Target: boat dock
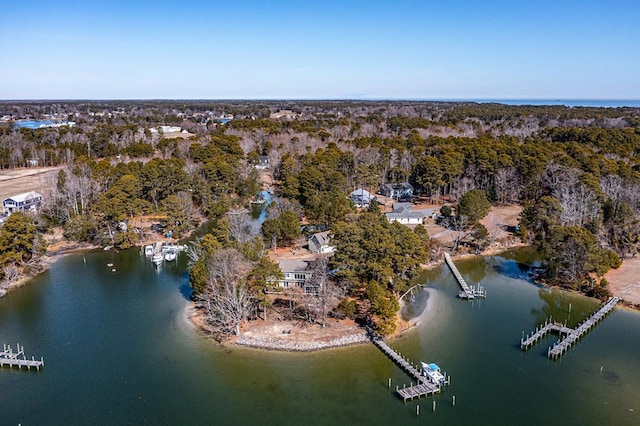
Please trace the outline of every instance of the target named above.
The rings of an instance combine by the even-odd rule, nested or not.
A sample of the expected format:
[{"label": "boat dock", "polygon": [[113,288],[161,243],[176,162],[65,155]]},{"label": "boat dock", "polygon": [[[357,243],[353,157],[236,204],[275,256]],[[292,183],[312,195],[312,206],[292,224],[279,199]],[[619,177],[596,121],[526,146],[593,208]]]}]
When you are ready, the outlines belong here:
[{"label": "boat dock", "polygon": [[20,370],[23,366],[29,369],[33,367],[39,370],[40,368],[44,366],[44,362],[42,356],[40,360],[36,360],[33,356],[31,360],[27,359],[24,353],[24,347],[17,344],[17,352],[13,352],[11,346],[4,344],[3,352],[0,352],[0,367],[7,366],[13,367],[14,366],[18,366]]},{"label": "boat dock", "polygon": [[470,287],[466,282],[458,270],[453,261],[449,253],[444,253],[445,260],[455,277],[462,290],[459,293],[459,299],[472,300],[477,297],[486,298],[486,293],[484,288],[478,284],[476,288]]},{"label": "boat dock", "polygon": [[[381,351],[412,378],[415,380],[416,384],[412,384],[408,387],[399,388],[397,385],[396,391],[403,400],[405,402],[412,399],[430,395],[440,392],[441,387],[437,384],[431,382],[421,373],[419,368],[413,365],[392,348],[380,337],[372,335],[371,340]],[[447,385],[449,380],[447,377]]]},{"label": "boat dock", "polygon": [[584,321],[579,324],[575,329],[567,327],[559,323],[555,323],[550,320],[545,321],[543,326],[536,328],[535,332],[525,338],[521,338],[520,346],[523,351],[527,350],[541,339],[548,333],[553,332],[560,336],[559,340],[552,346],[548,349],[547,356],[551,359],[556,359],[568,351],[570,347],[589,331],[609,313],[620,300],[618,297],[612,297],[595,312]]}]

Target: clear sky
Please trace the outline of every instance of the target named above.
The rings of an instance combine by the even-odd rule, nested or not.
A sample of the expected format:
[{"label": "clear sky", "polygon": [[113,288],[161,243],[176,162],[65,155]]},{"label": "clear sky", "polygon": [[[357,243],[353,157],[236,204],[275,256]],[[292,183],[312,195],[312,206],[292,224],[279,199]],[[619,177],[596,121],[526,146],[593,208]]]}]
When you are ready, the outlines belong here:
[{"label": "clear sky", "polygon": [[342,99],[640,99],[640,0],[423,0],[415,1],[341,0],[228,0],[224,1],[62,0],[0,0],[0,99],[263,99],[267,98]]}]

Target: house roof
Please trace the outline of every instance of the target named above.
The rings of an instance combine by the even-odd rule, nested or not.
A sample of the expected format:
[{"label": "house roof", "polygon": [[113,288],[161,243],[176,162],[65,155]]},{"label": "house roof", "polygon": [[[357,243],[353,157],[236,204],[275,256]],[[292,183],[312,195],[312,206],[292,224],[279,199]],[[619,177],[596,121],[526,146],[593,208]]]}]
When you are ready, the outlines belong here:
[{"label": "house roof", "polygon": [[40,197],[41,199],[42,195],[41,194],[35,191],[32,191],[24,193],[18,194],[14,196],[9,197],[2,202],[6,201],[11,200],[15,202],[22,202],[36,198]]},{"label": "house roof", "polygon": [[327,246],[329,243],[330,238],[329,235],[329,231],[324,231],[326,232],[322,232],[314,234],[309,238],[311,239],[315,238],[317,242],[320,246]]},{"label": "house roof", "polygon": [[411,211],[413,207],[413,204],[408,202],[400,202],[398,203],[393,203],[392,207],[392,211],[395,213],[400,213],[404,211]]},{"label": "house roof", "polygon": [[388,220],[391,219],[423,219],[424,217],[424,213],[420,211],[410,211],[404,210],[400,212],[393,212],[385,213],[386,216]]},{"label": "house roof", "polygon": [[308,261],[304,260],[278,260],[278,264],[280,268],[283,273],[290,272],[299,272],[306,271],[308,267]]},{"label": "house roof", "polygon": [[350,197],[358,197],[371,199],[372,198],[372,194],[362,188],[359,188],[350,193]]}]

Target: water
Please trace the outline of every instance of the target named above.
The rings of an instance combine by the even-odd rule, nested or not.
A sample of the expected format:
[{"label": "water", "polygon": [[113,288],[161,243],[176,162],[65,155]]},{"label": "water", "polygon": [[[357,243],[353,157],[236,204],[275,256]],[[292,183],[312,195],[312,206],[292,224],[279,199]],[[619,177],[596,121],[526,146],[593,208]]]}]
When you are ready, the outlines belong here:
[{"label": "water", "polygon": [[488,103],[495,103],[518,106],[526,105],[541,106],[552,106],[583,107],[612,108],[628,107],[640,108],[640,100],[617,100],[595,99],[448,99],[441,102],[465,102]]},{"label": "water", "polygon": [[54,121],[48,120],[23,120],[15,122],[16,127],[19,128],[37,129],[42,127],[43,126],[48,126],[54,124]]},{"label": "water", "polygon": [[[429,309],[419,317],[422,325],[390,344],[412,360],[436,362],[453,377],[451,386],[441,395],[404,404],[387,389],[389,377],[395,385],[409,384],[410,379],[371,345],[306,354],[292,354],[216,346],[191,327],[185,317],[187,280],[183,255],[177,263],[157,269],[135,249],[118,253],[101,251],[87,254],[65,257],[34,282],[0,299],[0,343],[23,344],[28,355],[44,356],[46,365],[40,372],[0,369],[0,386],[4,391],[0,403],[0,424],[354,424],[509,424],[628,425],[640,423],[640,315],[619,308],[557,362],[547,361],[546,352],[554,337],[547,338],[525,354],[518,349],[522,331],[530,331],[549,314],[574,326],[598,305],[598,301],[562,292],[542,289],[526,280],[529,255],[522,250],[510,255],[458,262],[461,272],[470,283],[480,282],[488,291],[486,301],[464,302],[455,299],[458,289],[449,271],[441,267],[423,274],[428,290],[418,294],[412,308],[417,315],[428,303]],[[421,405],[421,416],[416,418],[416,403]],[[437,403],[436,413],[431,412],[432,399]],[[106,265],[114,262],[115,273]]]}]

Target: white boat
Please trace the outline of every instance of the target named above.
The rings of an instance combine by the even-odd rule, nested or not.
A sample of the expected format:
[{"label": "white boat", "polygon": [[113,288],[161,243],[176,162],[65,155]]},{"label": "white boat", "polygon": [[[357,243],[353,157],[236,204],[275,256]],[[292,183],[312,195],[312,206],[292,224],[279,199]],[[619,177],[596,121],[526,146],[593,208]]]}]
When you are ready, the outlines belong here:
[{"label": "white boat", "polygon": [[160,252],[156,252],[158,253],[154,253],[152,257],[152,262],[156,264],[156,265],[160,265],[163,262],[164,258],[163,254]]},{"label": "white boat", "polygon": [[432,383],[441,386],[447,384],[446,376],[442,374],[440,368],[437,364],[433,363],[427,363],[421,362],[423,369],[423,373],[428,379]]},{"label": "white boat", "polygon": [[154,253],[154,249],[153,245],[146,245],[144,248],[144,252],[145,256],[152,256]]},{"label": "white boat", "polygon": [[171,250],[167,250],[164,255],[164,260],[168,262],[174,261],[176,258],[176,254],[177,256],[175,249],[169,249]]}]

